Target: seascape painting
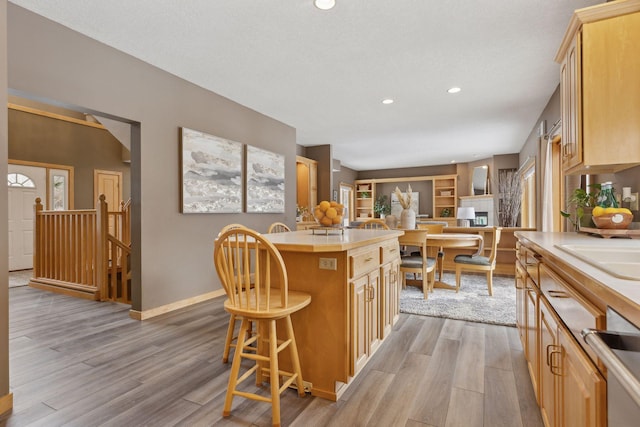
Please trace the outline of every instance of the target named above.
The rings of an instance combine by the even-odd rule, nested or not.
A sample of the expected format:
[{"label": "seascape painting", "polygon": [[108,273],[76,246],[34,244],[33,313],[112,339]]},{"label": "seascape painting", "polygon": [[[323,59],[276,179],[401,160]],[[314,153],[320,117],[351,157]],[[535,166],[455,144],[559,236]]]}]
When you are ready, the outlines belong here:
[{"label": "seascape painting", "polygon": [[243,204],[242,195],[242,164],[243,144],[190,129],[186,128],[180,128],[181,154],[181,175],[182,179],[181,208],[181,213],[241,213]]},{"label": "seascape painting", "polygon": [[285,185],[284,177],[285,167],[285,160],[283,155],[264,150],[253,146],[247,145],[247,168],[246,172],[247,182],[247,212],[252,213],[284,213]]}]

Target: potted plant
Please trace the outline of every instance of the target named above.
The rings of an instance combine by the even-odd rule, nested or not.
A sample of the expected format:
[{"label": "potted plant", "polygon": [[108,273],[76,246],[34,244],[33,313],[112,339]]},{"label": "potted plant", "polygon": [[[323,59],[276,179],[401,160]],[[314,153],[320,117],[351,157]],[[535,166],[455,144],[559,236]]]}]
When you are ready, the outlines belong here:
[{"label": "potted plant", "polygon": [[597,204],[599,194],[602,186],[598,184],[589,184],[586,188],[590,191],[580,188],[575,189],[569,197],[567,201],[567,210],[560,212],[562,216],[568,219],[573,225],[576,231],[578,231],[580,227],[595,227],[592,221],[591,211]]},{"label": "potted plant", "polygon": [[391,206],[387,195],[380,195],[376,198],[373,209],[377,217],[382,218],[391,213]]}]

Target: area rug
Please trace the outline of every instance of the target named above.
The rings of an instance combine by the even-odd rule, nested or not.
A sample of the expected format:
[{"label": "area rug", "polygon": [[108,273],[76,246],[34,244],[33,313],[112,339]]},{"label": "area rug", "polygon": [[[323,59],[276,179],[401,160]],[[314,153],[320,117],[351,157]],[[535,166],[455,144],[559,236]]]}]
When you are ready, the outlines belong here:
[{"label": "area rug", "polygon": [[[463,274],[459,294],[453,290],[441,289],[435,289],[425,301],[421,288],[409,286],[401,292],[400,303],[400,311],[406,313],[502,325],[515,326],[516,311],[514,278],[505,276],[493,276],[493,296],[489,296],[488,293],[485,275]],[[455,284],[455,273],[445,273],[442,280],[447,283]]]}]

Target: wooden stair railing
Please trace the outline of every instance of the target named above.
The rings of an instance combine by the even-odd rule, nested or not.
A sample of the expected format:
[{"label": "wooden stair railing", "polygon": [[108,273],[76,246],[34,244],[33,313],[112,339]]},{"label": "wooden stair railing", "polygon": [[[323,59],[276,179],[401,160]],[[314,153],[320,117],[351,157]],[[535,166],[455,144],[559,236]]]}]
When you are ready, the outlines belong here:
[{"label": "wooden stair railing", "polygon": [[[94,210],[56,211],[44,211],[40,198],[36,198],[34,221],[34,276],[30,282],[31,286],[80,297],[98,300],[106,300],[130,303],[129,281],[130,277],[130,202],[121,205],[123,210],[116,212],[109,212],[105,197],[101,195]],[[109,233],[109,224],[113,226],[115,236]]]}]

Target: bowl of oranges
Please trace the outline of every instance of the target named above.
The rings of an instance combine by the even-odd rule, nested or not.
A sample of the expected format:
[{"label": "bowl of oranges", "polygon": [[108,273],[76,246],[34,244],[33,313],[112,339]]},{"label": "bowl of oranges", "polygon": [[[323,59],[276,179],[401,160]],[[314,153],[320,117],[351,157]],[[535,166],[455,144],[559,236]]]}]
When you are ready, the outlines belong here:
[{"label": "bowl of oranges", "polygon": [[597,206],[593,208],[592,215],[592,219],[597,228],[606,229],[627,229],[633,219],[633,215],[629,209],[623,208],[603,207]]},{"label": "bowl of oranges", "polygon": [[313,215],[315,219],[321,226],[339,228],[342,224],[344,206],[334,201],[321,201],[314,209]]}]

